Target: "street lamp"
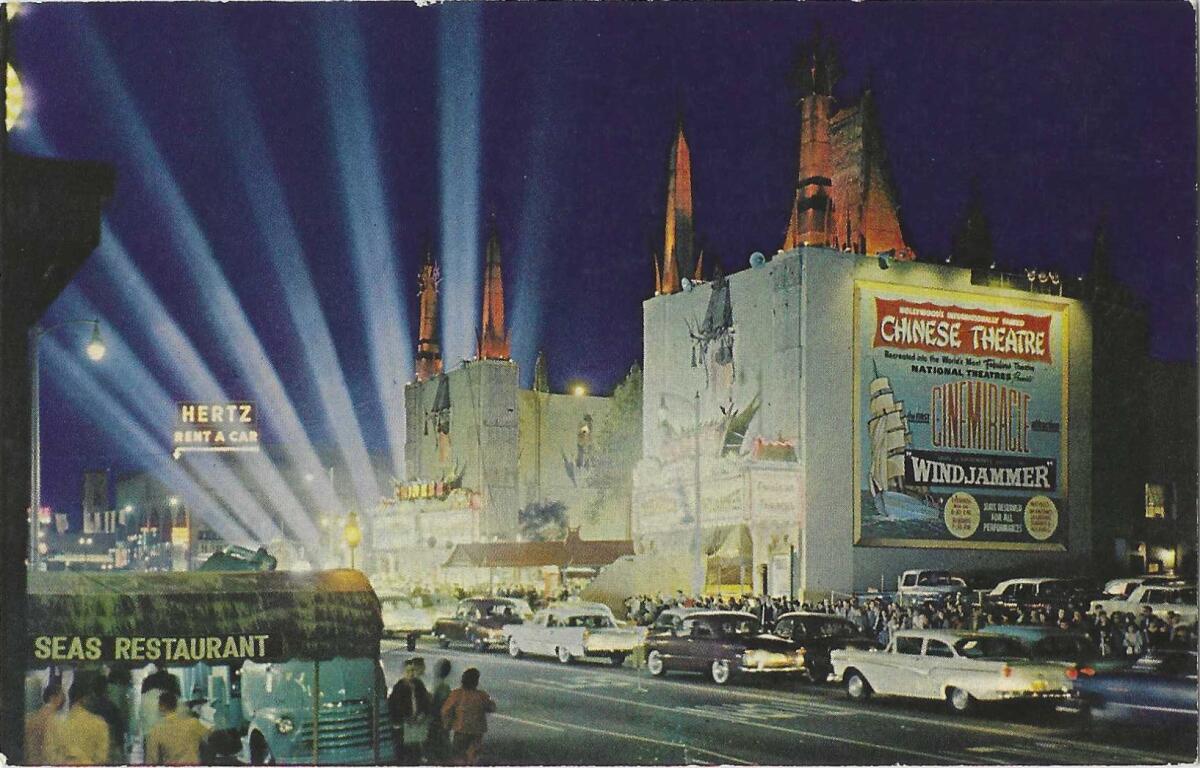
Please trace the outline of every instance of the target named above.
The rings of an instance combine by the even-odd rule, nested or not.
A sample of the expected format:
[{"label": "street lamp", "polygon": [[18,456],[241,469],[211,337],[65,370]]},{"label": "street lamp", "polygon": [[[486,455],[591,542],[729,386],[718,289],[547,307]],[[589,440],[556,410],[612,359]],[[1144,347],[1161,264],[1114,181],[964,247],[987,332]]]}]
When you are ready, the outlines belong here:
[{"label": "street lamp", "polygon": [[[692,581],[692,594],[697,597],[703,593],[706,581],[706,566],[703,549],[701,474],[700,422],[701,408],[701,394],[697,391],[692,399],[693,413],[693,479],[694,501],[693,528],[691,550],[693,558]],[[664,391],[660,398],[660,421],[665,421],[667,409],[665,401],[670,397],[684,403],[688,398]]]},{"label": "street lamp", "polygon": [[355,569],[355,551],[357,547],[361,542],[362,534],[358,521],[357,513],[352,510],[345,525],[343,530],[344,540],[350,549],[351,561],[350,565],[351,569]]},{"label": "street lamp", "polygon": [[29,563],[31,568],[36,568],[40,553],[37,545],[38,515],[41,506],[40,477],[41,463],[40,450],[40,366],[39,343],[42,336],[65,326],[85,323],[92,325],[91,338],[85,349],[88,358],[95,362],[101,361],[107,351],[100,333],[99,320],[71,320],[46,328],[35,324],[29,329],[28,348],[31,396],[30,401],[30,447],[31,453],[29,539]]}]

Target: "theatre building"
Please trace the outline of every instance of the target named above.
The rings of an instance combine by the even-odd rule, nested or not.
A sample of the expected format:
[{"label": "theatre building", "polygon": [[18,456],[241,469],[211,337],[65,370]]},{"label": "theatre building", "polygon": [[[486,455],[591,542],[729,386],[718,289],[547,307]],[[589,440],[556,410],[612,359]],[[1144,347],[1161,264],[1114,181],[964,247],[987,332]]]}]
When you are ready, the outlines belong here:
[{"label": "theatre building", "polygon": [[1091,322],[1085,303],[1020,282],[1004,283],[956,266],[918,262],[906,244],[869,101],[836,110],[821,58],[815,56],[801,110],[799,173],[788,232],[774,256],[756,253],[735,273],[707,272],[692,235],[691,158],[681,124],[670,152],[666,231],[662,259],[656,261],[656,295],[644,302],[643,456],[634,477],[633,536],[640,558],[695,562],[698,538],[708,591],[755,590],[816,595],[876,588],[895,589],[897,574],[908,568],[935,567],[958,571],[1061,572],[1090,557],[1091,419]]}]

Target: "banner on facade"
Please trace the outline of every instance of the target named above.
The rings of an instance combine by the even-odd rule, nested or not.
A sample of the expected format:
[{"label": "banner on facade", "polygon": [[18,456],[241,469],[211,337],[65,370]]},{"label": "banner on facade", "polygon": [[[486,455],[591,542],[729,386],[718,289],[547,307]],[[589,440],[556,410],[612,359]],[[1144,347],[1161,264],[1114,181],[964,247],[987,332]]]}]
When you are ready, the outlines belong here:
[{"label": "banner on facade", "polygon": [[996,299],[974,294],[862,282],[855,286],[854,440],[856,481],[855,542],[860,545],[1064,550],[1067,542],[1067,338],[1065,305],[1024,299]]}]

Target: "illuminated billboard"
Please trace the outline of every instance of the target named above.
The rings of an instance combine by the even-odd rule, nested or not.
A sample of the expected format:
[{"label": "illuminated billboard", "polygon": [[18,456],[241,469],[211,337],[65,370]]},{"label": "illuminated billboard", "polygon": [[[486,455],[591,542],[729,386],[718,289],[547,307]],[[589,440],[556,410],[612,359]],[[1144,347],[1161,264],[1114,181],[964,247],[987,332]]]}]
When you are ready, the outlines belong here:
[{"label": "illuminated billboard", "polygon": [[996,299],[968,293],[861,282],[855,286],[854,390],[855,544],[867,546],[893,546],[1065,550],[1067,538],[1067,358],[1066,305],[1022,299]]}]

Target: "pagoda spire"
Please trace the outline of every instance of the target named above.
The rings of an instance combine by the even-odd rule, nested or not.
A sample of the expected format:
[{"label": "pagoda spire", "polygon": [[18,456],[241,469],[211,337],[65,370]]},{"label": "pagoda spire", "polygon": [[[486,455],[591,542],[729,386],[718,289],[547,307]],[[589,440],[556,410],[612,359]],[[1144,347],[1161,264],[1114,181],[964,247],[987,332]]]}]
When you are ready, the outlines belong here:
[{"label": "pagoda spire", "polygon": [[697,266],[694,238],[690,151],[685,134],[683,120],[679,117],[668,160],[668,183],[663,256],[663,263],[659,274],[657,294],[675,293],[681,290],[681,279],[695,275]]},{"label": "pagoda spire", "polygon": [[830,123],[833,112],[833,88],[838,76],[838,62],[832,46],[819,32],[803,46],[798,60],[795,77],[800,93],[799,107],[801,119],[797,189],[788,228],[783,246],[784,250],[806,245],[828,246],[833,238],[834,204],[831,194],[833,167],[830,134]]},{"label": "pagoda spire", "polygon": [[438,285],[440,281],[440,270],[433,257],[432,247],[427,245],[423,264],[418,274],[419,306],[419,328],[416,355],[416,381],[425,381],[435,377],[443,371],[443,363],[440,348],[437,308],[438,302]]},{"label": "pagoda spire", "polygon": [[494,226],[486,247],[486,258],[484,274],[480,340],[478,358],[483,359],[495,359],[506,360],[510,359],[510,350],[509,337],[505,323],[505,316],[503,282],[498,235]]}]

